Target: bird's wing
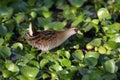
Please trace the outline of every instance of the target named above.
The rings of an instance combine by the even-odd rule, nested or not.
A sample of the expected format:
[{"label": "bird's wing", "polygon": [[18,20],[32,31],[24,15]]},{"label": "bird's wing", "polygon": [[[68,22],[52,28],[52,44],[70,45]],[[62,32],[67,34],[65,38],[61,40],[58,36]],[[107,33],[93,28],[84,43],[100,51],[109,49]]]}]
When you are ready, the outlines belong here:
[{"label": "bird's wing", "polygon": [[[40,36],[35,40],[35,44],[40,45],[38,47],[43,50],[43,49],[47,50],[54,48],[57,43],[58,34],[62,32],[56,31],[52,31],[48,30],[50,31],[43,31],[38,34]],[[45,49],[45,48],[46,48],[47,49]]]},{"label": "bird's wing", "polygon": [[38,37],[36,41],[36,42],[40,43],[38,42],[45,41],[50,41],[56,38],[57,36],[57,32],[56,31],[52,31],[48,30],[50,31],[43,31],[41,32],[37,35]]},{"label": "bird's wing", "polygon": [[[50,44],[48,43],[51,42],[55,41],[58,36],[58,35],[60,32],[61,31],[56,31],[46,30],[48,31],[44,31],[40,32],[37,36],[39,37],[36,39],[35,43],[42,44],[42,45],[46,43]],[[38,35],[39,35],[40,36],[38,36]]]}]

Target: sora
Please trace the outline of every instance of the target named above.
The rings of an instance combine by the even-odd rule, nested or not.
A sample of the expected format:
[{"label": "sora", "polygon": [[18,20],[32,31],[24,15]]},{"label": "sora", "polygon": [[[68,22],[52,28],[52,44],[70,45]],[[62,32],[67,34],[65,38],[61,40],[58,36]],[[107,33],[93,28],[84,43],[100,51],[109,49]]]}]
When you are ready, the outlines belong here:
[{"label": "sora", "polygon": [[31,23],[30,22],[29,28],[29,32],[27,33],[27,37],[26,38],[28,41],[31,46],[32,44],[32,46],[37,48],[43,52],[41,53],[45,53],[45,52],[54,48],[60,45],[71,36],[77,33],[80,33],[78,29],[78,28],[75,27],[67,29],[68,30],[47,30],[39,32],[35,32],[35,31]]}]

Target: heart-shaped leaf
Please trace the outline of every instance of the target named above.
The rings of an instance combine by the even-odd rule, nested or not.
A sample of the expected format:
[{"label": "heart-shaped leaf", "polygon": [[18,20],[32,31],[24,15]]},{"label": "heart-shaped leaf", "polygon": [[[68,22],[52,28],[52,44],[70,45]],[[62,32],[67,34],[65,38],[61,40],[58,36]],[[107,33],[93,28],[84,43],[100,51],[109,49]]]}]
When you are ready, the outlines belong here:
[{"label": "heart-shaped leaf", "polygon": [[17,65],[10,61],[6,61],[5,65],[8,70],[12,72],[19,72],[19,69]]},{"label": "heart-shaped leaf", "polygon": [[7,29],[5,25],[0,25],[0,35],[2,35],[2,36],[7,34]]},{"label": "heart-shaped leaf", "polygon": [[67,59],[62,59],[61,61],[61,65],[64,66],[68,67],[71,66],[71,61]]},{"label": "heart-shaped leaf", "polygon": [[40,62],[40,67],[42,68],[46,67],[44,66],[50,61],[46,59],[42,59]]},{"label": "heart-shaped leaf", "polygon": [[111,15],[110,14],[106,8],[100,8],[97,13],[98,16],[100,20],[105,19],[111,19]]},{"label": "heart-shaped leaf", "polygon": [[117,72],[118,68],[116,65],[114,60],[109,60],[105,62],[103,66],[106,71],[112,73],[113,73]]},{"label": "heart-shaped leaf", "polygon": [[73,58],[79,60],[83,60],[84,56],[83,52],[81,50],[77,50],[73,53],[72,54]]},{"label": "heart-shaped leaf", "polygon": [[4,78],[7,78],[13,75],[13,73],[12,72],[7,70],[4,70],[3,69],[2,74]]},{"label": "heart-shaped leaf", "polygon": [[98,52],[101,54],[106,54],[107,51],[105,47],[104,46],[100,46],[98,49]]},{"label": "heart-shaped leaf", "polygon": [[20,13],[16,14],[16,15],[15,19],[17,24],[19,24],[25,17],[25,13]]},{"label": "heart-shaped leaf", "polygon": [[94,58],[98,59],[99,57],[99,53],[97,52],[90,52],[92,51],[88,52],[85,54],[85,58],[93,57]]},{"label": "heart-shaped leaf", "polygon": [[20,48],[22,50],[23,50],[23,46],[22,43],[18,42],[16,43],[14,43],[12,47],[15,49]]},{"label": "heart-shaped leaf", "polygon": [[73,6],[77,7],[77,8],[82,6],[84,2],[84,0],[69,0],[72,5]]},{"label": "heart-shaped leaf", "polygon": [[4,43],[4,39],[2,38],[0,38],[0,46]]},{"label": "heart-shaped leaf", "polygon": [[51,71],[59,71],[63,70],[62,66],[61,66],[57,63],[54,64],[49,67],[50,72]]},{"label": "heart-shaped leaf", "polygon": [[90,58],[85,58],[85,61],[88,65],[93,66],[97,65],[97,61],[98,62],[96,58],[92,57],[88,57]]},{"label": "heart-shaped leaf", "polygon": [[0,46],[0,55],[4,58],[9,57],[11,55],[11,51],[9,47],[4,46]]},{"label": "heart-shaped leaf", "polygon": [[37,75],[39,71],[39,69],[35,67],[25,66],[23,66],[20,70],[22,74],[23,75],[28,78],[35,78]]}]

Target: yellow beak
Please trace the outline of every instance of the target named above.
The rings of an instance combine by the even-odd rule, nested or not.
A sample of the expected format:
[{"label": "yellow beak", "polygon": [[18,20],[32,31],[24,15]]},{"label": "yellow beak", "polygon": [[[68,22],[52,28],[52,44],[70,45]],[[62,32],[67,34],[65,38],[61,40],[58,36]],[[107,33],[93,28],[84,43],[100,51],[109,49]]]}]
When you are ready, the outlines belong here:
[{"label": "yellow beak", "polygon": [[83,35],[83,33],[81,33],[78,29],[78,32],[76,33]]}]

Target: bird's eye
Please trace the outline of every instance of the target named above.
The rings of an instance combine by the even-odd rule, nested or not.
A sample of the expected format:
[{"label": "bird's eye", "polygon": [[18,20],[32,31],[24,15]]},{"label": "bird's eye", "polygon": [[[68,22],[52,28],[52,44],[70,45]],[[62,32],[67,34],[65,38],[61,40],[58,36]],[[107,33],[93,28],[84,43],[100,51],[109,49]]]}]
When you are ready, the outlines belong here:
[{"label": "bird's eye", "polygon": [[74,32],[78,32],[78,28],[73,29],[76,31]]}]

